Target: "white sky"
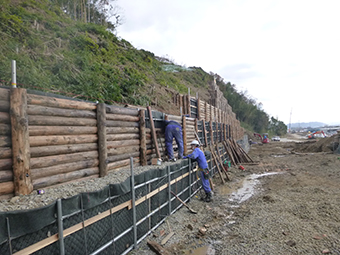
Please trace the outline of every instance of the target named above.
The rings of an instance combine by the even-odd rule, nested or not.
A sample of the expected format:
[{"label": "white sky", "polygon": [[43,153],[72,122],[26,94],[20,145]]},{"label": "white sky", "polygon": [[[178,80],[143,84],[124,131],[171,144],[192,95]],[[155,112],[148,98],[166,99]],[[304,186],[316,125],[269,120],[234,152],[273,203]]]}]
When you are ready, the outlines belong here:
[{"label": "white sky", "polygon": [[263,111],[289,125],[291,117],[291,123],[319,121],[330,125],[340,122],[340,0],[334,0],[209,0],[117,0],[116,4],[120,7],[124,22],[118,29],[117,35],[128,41],[136,48],[148,50],[158,56],[170,58],[179,65],[201,67],[207,72],[217,73],[226,81],[235,84],[238,91],[248,91],[248,95],[263,105]]}]

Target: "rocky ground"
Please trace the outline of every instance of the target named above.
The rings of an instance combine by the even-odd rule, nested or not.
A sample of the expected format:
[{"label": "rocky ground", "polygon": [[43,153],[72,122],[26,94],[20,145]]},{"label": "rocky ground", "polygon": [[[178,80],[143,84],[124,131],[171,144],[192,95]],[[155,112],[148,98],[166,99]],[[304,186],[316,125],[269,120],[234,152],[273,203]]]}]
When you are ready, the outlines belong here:
[{"label": "rocky ground", "polygon": [[[150,241],[160,244],[171,232],[175,232],[166,243],[161,246],[163,254],[279,254],[340,254],[340,156],[332,153],[328,146],[333,140],[308,141],[304,140],[296,144],[296,137],[291,137],[283,142],[272,142],[268,144],[253,144],[249,154],[258,165],[244,165],[244,172],[235,167],[230,169],[230,175],[233,180],[222,185],[217,174],[214,178],[215,190],[213,201],[209,203],[202,202],[198,195],[187,204],[198,214],[192,214],[187,208],[183,207],[174,214],[151,235],[142,242],[137,249],[129,254],[156,254],[146,242]],[[320,146],[325,148],[323,152],[316,152]]]},{"label": "rocky ground", "polygon": [[[156,254],[147,243],[149,241],[160,244],[170,237],[161,247],[163,254],[293,254],[340,254],[340,155],[332,154],[333,138],[322,139],[312,141],[300,140],[296,142],[297,137],[289,137],[279,142],[272,142],[268,144],[253,144],[249,154],[257,164],[251,165],[244,165],[244,172],[236,167],[229,168],[229,174],[233,179],[222,186],[219,175],[215,175],[213,182],[215,183],[213,201],[209,203],[202,202],[199,194],[187,204],[198,214],[192,214],[187,208],[182,207],[148,237],[139,244],[138,249],[129,253],[132,255],[137,254],[146,255]],[[115,183],[123,181],[130,175],[128,170],[102,178],[80,183],[71,183],[46,190],[44,195],[39,195],[35,192],[28,196],[20,196],[0,201],[0,211],[9,211],[36,208],[50,203],[59,198],[68,197],[83,192],[97,190],[110,183]],[[135,168],[136,175],[146,168]]]}]

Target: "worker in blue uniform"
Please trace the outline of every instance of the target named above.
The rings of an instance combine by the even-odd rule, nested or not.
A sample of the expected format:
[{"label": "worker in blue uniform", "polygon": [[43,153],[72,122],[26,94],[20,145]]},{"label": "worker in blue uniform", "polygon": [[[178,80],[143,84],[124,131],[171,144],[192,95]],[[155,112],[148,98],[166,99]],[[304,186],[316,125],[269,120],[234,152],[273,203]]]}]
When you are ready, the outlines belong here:
[{"label": "worker in blue uniform", "polygon": [[184,152],[183,143],[182,128],[180,124],[178,122],[165,120],[165,126],[166,124],[165,131],[165,143],[169,160],[170,161],[176,161],[176,158],[174,157],[173,146],[173,139],[174,137],[178,147],[178,157],[179,159],[183,158],[183,150]]},{"label": "worker in blue uniform", "polygon": [[192,153],[188,155],[183,157],[183,159],[189,158],[193,160],[197,161],[199,169],[200,176],[202,183],[203,188],[206,194],[205,201],[210,203],[212,195],[209,180],[209,170],[206,158],[202,150],[199,148],[200,146],[199,142],[197,140],[193,140],[190,145],[191,145],[191,149],[194,151]]}]

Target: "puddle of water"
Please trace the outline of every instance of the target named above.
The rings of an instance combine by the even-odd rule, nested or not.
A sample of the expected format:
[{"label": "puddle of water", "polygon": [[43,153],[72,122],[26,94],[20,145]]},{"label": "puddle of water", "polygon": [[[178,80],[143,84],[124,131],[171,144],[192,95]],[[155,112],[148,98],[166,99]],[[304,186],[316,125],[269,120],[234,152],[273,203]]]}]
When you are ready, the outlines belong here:
[{"label": "puddle of water", "polygon": [[272,173],[257,174],[253,174],[247,177],[241,181],[239,186],[241,187],[236,190],[232,189],[229,187],[225,185],[220,187],[219,192],[220,194],[225,195],[231,195],[229,201],[234,202],[241,203],[245,201],[255,194],[255,189],[256,185],[260,182],[258,179],[265,176],[273,175],[283,173],[281,172],[270,172]]}]

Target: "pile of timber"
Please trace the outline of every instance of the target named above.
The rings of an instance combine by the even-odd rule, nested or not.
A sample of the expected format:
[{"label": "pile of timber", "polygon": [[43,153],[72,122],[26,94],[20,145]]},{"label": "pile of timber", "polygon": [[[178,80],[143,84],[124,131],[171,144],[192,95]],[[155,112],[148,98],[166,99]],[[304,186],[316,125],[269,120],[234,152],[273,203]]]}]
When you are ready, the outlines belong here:
[{"label": "pile of timber", "polygon": [[227,153],[229,156],[231,163],[231,164],[235,165],[243,163],[255,163],[252,158],[248,155],[240,145],[236,143],[237,142],[233,139],[228,139],[224,141],[223,140],[223,144]]}]

